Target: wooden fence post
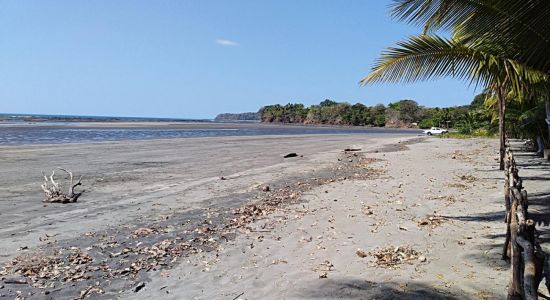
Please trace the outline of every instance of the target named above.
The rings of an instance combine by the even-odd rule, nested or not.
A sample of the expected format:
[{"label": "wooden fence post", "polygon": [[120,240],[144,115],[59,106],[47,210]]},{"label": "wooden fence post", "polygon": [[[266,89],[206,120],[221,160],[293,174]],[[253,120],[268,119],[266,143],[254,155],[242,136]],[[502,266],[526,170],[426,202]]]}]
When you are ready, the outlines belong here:
[{"label": "wooden fence post", "polygon": [[518,232],[519,227],[517,215],[518,201],[514,195],[514,193],[511,193],[511,198],[512,202],[511,206],[510,223],[510,249],[511,267],[512,275],[508,290],[508,300],[521,300],[523,299],[522,274],[521,270],[522,270],[521,256],[520,249],[517,242]]},{"label": "wooden fence post", "polygon": [[[538,289],[538,285],[536,282],[536,269],[534,250],[533,243],[526,238],[521,235],[518,235],[517,240],[518,245],[520,245],[523,250],[524,272],[523,284],[524,290],[524,299],[529,300],[533,300],[538,299],[537,291]],[[534,228],[534,222],[532,225]]]},{"label": "wooden fence post", "polygon": [[511,231],[510,227],[512,215],[511,214],[511,199],[510,190],[514,185],[514,179],[512,170],[513,168],[513,162],[511,156],[512,156],[511,152],[509,148],[507,148],[505,158],[505,183],[504,187],[505,203],[506,210],[505,219],[506,224],[507,222],[505,240],[503,247],[502,254],[502,259],[505,260],[509,258],[509,253],[511,252],[510,247]]}]

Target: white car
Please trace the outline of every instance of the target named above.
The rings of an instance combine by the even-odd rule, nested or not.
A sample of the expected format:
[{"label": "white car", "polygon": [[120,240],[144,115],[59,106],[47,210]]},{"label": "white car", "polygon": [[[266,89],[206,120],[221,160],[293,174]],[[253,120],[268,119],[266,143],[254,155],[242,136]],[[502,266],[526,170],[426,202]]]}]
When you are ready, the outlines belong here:
[{"label": "white car", "polygon": [[449,132],[448,131],[448,130],[437,127],[433,127],[427,130],[424,130],[424,134],[431,136],[431,135],[435,135],[445,133]]}]

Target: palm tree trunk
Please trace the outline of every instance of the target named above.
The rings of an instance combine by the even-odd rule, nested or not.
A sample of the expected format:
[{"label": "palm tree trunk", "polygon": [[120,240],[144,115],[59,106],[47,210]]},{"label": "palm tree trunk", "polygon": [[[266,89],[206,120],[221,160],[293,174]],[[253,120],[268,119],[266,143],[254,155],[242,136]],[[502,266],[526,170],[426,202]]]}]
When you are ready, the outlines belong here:
[{"label": "palm tree trunk", "polygon": [[500,170],[504,170],[504,162],[505,150],[506,136],[505,119],[506,105],[503,91],[501,87],[497,87],[497,96],[499,112],[499,135],[500,141],[499,158]]}]

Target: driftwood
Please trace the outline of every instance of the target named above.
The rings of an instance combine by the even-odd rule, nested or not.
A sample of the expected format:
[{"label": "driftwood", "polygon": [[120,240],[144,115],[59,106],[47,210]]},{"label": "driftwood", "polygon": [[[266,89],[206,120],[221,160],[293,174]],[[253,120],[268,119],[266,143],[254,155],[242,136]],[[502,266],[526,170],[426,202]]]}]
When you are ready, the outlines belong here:
[{"label": "driftwood", "polygon": [[49,177],[43,174],[44,182],[41,187],[45,194],[45,198],[42,202],[55,203],[71,203],[76,202],[83,192],[76,193],[75,190],[76,186],[81,186],[82,175],[75,184],[73,177],[73,173],[67,170],[62,168],[58,168],[58,169],[67,173],[70,177],[68,191],[65,193],[59,183],[55,181],[55,171],[54,169]]}]

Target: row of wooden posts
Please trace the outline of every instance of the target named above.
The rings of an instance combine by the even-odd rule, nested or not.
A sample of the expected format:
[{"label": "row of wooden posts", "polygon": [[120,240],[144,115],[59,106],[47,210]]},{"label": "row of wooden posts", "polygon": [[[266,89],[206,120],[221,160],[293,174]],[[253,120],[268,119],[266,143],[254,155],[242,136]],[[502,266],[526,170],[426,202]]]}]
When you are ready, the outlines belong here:
[{"label": "row of wooden posts", "polygon": [[505,186],[504,191],[505,197],[506,213],[505,220],[507,224],[506,238],[503,250],[502,258],[510,261],[512,275],[508,290],[508,299],[538,299],[538,287],[543,278],[546,278],[546,287],[550,293],[550,268],[548,264],[547,256],[542,249],[539,243],[536,235],[535,222],[529,218],[528,209],[528,201],[527,192],[523,190],[522,181],[518,174],[518,170],[512,150],[508,147],[506,148],[505,161]]}]

